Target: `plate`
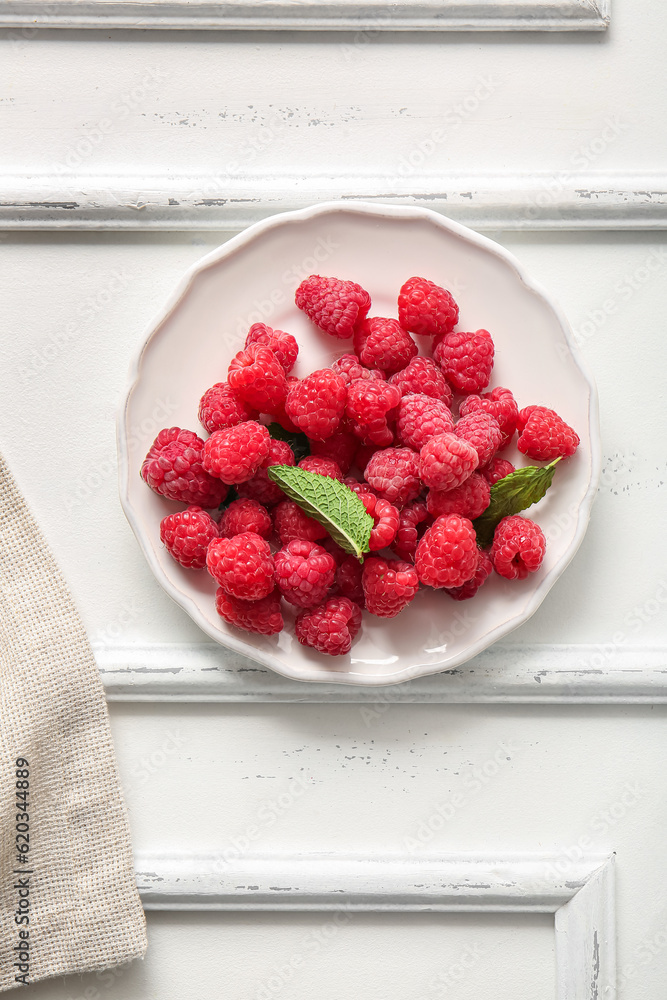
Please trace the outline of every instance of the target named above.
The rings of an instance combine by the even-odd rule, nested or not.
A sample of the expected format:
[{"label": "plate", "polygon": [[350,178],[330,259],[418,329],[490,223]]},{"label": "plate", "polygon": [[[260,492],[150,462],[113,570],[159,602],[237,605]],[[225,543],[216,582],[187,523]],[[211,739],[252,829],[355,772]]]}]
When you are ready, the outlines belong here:
[{"label": "plate", "polygon": [[[373,686],[397,683],[458,666],[526,621],[538,608],[575,553],[585,533],[599,476],[600,450],[596,389],[577,357],[564,315],[510,253],[490,240],[427,209],[347,202],[329,203],[271,217],[241,233],[191,267],[150,329],[134,366],[118,424],[120,491],[123,508],[157,581],[212,639],[292,679]],[[139,477],[140,464],[160,427],[178,425],[204,434],[197,420],[198,401],[209,385],[225,379],[229,361],[242,346],[250,324],[260,321],[295,334],[301,348],[294,374],[301,377],[350,349],[348,341],[338,341],[318,331],[294,304],[294,291],[302,279],[313,272],[357,281],[371,293],[373,315],[396,316],[398,288],[411,275],[422,275],[450,289],[460,305],[459,329],[488,328],[496,344],[496,361],[491,384],[511,387],[521,407],[534,403],[552,406],[578,433],[582,441],[576,454],[557,468],[554,486],[530,512],[548,537],[543,567],[523,581],[505,581],[494,574],[474,599],[457,603],[438,591],[425,590],[395,619],[381,620],[364,613],[363,629],[346,657],[328,657],[300,645],[294,637],[288,610],[284,632],[268,638],[241,632],[219,619],[214,606],[215,583],[207,573],[185,570],[172,559],[159,541],[159,522],[166,514],[181,507],[154,494]],[[518,452],[506,454],[516,464],[530,464]]]}]

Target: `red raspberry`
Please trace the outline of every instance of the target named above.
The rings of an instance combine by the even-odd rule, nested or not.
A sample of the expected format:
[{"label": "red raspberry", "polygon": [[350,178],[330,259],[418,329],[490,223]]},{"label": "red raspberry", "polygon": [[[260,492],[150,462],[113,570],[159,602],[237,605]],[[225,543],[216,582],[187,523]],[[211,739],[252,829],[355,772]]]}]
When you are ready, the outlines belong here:
[{"label": "red raspberry", "polygon": [[354,556],[348,555],[341,561],[336,570],[335,581],[341,596],[344,596],[358,604],[363,605],[364,601],[364,593],[362,583],[362,574],[363,566]]},{"label": "red raspberry", "polygon": [[490,555],[494,568],[499,575],[510,580],[523,579],[530,573],[537,571],[541,566],[547,544],[542,530],[535,522],[519,515],[512,515],[502,519],[495,530]]},{"label": "red raspberry", "polygon": [[336,565],[334,558],[323,548],[315,543],[304,539],[294,539],[275,554],[276,582],[283,597],[293,605],[304,608],[313,607],[323,601],[334,580]]},{"label": "red raspberry", "polygon": [[218,507],[228,491],[219,479],[212,478],[203,465],[202,454],[204,443],[194,432],[176,427],[160,430],[144,460],[141,469],[141,477],[155,492],[169,499],[208,508]]},{"label": "red raspberry", "polygon": [[266,506],[271,506],[285,499],[285,495],[281,488],[267,476],[269,467],[277,465],[295,466],[295,459],[292,449],[286,442],[271,439],[268,454],[254,475],[248,480],[237,485],[237,491],[240,497],[251,498]]},{"label": "red raspberry", "polygon": [[389,425],[394,416],[392,412],[398,405],[401,398],[399,389],[385,382],[361,379],[351,381],[347,391],[346,413],[352,422],[352,429],[355,435],[367,443],[385,447],[393,443],[393,433]]},{"label": "red raspberry", "polygon": [[378,369],[371,369],[362,365],[359,359],[355,354],[347,353],[334,361],[331,367],[345,382],[347,386],[354,380],[362,378],[373,380],[385,380],[386,377],[384,373]]},{"label": "red raspberry", "polygon": [[493,570],[493,564],[489,555],[484,550],[478,550],[478,564],[474,576],[460,587],[446,589],[446,593],[455,600],[459,601],[468,599],[474,596]]},{"label": "red raspberry", "polygon": [[373,487],[364,482],[359,482],[352,477],[346,477],[343,481],[345,485],[353,491],[357,496],[368,495],[377,497],[377,494]]},{"label": "red raspberry", "polygon": [[497,387],[490,391],[479,395],[469,395],[462,401],[459,411],[462,417],[481,410],[493,416],[499,423],[503,436],[500,446],[501,450],[508,445],[514,433],[518,416],[518,407],[511,390],[501,387]]},{"label": "red raspberry", "polygon": [[393,541],[397,533],[399,524],[399,511],[386,500],[377,497],[369,492],[360,492],[359,495],[368,513],[373,517],[374,525],[370,535],[369,544],[370,551],[377,551],[390,545]]},{"label": "red raspberry", "polygon": [[478,556],[475,531],[470,521],[457,515],[441,516],[428,528],[417,546],[415,565],[420,582],[436,589],[459,587],[472,578],[477,568]]},{"label": "red raspberry", "polygon": [[184,568],[203,569],[206,564],[206,552],[209,542],[218,537],[218,527],[209,515],[198,506],[192,506],[185,510],[167,516],[160,522],[160,538],[170,555]]},{"label": "red raspberry", "polygon": [[276,591],[257,601],[241,600],[229,595],[220,586],[216,593],[216,608],[219,615],[228,623],[245,631],[266,635],[272,635],[282,631],[284,623],[280,608],[280,594]]},{"label": "red raspberry", "polygon": [[445,403],[423,394],[412,394],[401,400],[399,407],[397,421],[397,437],[405,445],[419,451],[432,438],[444,433],[453,432],[454,422],[451,412]]},{"label": "red raspberry", "polygon": [[202,465],[207,472],[228,484],[239,484],[252,478],[261,464],[268,457],[271,441],[268,430],[256,421],[247,421],[233,427],[214,432],[204,445],[202,455]]},{"label": "red raspberry", "polygon": [[304,458],[298,463],[298,467],[317,474],[323,475],[336,480],[342,481],[343,475],[339,466],[333,459],[311,455]]},{"label": "red raspberry", "polygon": [[312,275],[302,281],[295,294],[295,303],[319,328],[335,337],[346,339],[352,336],[355,329],[363,320],[370,309],[371,303],[370,295],[359,285],[354,282],[341,280],[334,278]]},{"label": "red raspberry", "polygon": [[336,462],[342,473],[346,475],[354,461],[358,446],[358,439],[345,431],[339,430],[322,442],[316,441],[311,441],[311,455],[331,459]]},{"label": "red raspberry", "polygon": [[415,334],[435,336],[449,333],[458,321],[459,309],[451,293],[431,281],[420,277],[412,277],[405,282],[399,291],[398,304],[399,321],[404,328]]},{"label": "red raspberry", "polygon": [[344,597],[332,597],[319,607],[305,610],[297,616],[295,624],[296,637],[302,645],[309,646],[322,653],[333,655],[343,655],[350,651],[352,641],[358,632],[361,624],[361,611],[357,604]]},{"label": "red raspberry", "polygon": [[318,541],[318,544],[328,552],[333,557],[337,567],[340,566],[343,561],[348,558],[348,555],[328,534],[326,537]]},{"label": "red raspberry", "polygon": [[388,373],[394,373],[404,368],[417,354],[418,350],[414,341],[395,319],[373,317],[365,320],[356,330],[354,336],[354,348],[362,363],[369,368],[376,368]]},{"label": "red raspberry", "polygon": [[387,448],[374,453],[366,467],[364,475],[367,482],[377,491],[378,495],[398,507],[402,507],[418,496],[422,489],[419,477],[419,456],[409,448]]},{"label": "red raspberry", "polygon": [[488,385],[493,367],[494,353],[494,345],[490,334],[485,330],[479,330],[473,333],[451,332],[438,342],[434,350],[434,358],[440,365],[447,380],[455,390],[464,393],[477,393]]},{"label": "red raspberry", "polygon": [[354,465],[359,469],[361,473],[364,473],[369,461],[376,452],[380,450],[378,446],[372,445],[359,445],[356,451],[354,461]]},{"label": "red raspberry", "polygon": [[214,385],[205,392],[200,401],[198,419],[209,433],[236,425],[244,421],[256,419],[259,414],[245,403],[225,381]]},{"label": "red raspberry", "polygon": [[489,505],[490,499],[490,485],[486,479],[478,473],[473,473],[465,482],[453,489],[446,491],[431,489],[427,496],[427,507],[430,514],[434,517],[451,514],[457,514],[472,520],[480,516]]},{"label": "red raspberry", "polygon": [[271,535],[273,530],[273,522],[266,508],[254,499],[244,498],[233,501],[222,514],[218,524],[220,537],[228,538],[247,532],[254,532],[267,540]]},{"label": "red raspberry", "polygon": [[287,395],[287,384],[284,369],[272,350],[258,343],[252,343],[247,347],[236,354],[229,365],[228,381],[233,390],[246,402],[260,412],[270,414],[280,410],[284,403]]},{"label": "red raspberry", "polygon": [[482,475],[486,478],[490,485],[493,485],[501,479],[515,471],[514,465],[510,462],[504,459],[495,457],[488,466],[481,470]]},{"label": "red raspberry", "polygon": [[529,406],[520,411],[517,423],[519,434],[517,445],[520,452],[535,460],[548,462],[560,456],[570,456],[574,454],[581,440],[573,429],[563,421],[555,411],[541,406]]},{"label": "red raspberry", "polygon": [[444,433],[430,439],[420,450],[420,476],[425,486],[440,490],[451,490],[460,485],[470,476],[478,464],[477,451],[467,442],[462,440],[452,433]]},{"label": "red raspberry", "polygon": [[400,559],[413,562],[418,542],[430,519],[426,504],[422,501],[418,501],[406,507],[400,512],[399,527],[395,538],[391,545],[392,549]]},{"label": "red raspberry", "polygon": [[419,581],[416,570],[411,563],[397,560],[388,560],[371,556],[366,559],[363,567],[362,582],[365,598],[366,609],[373,615],[386,618],[393,618],[415,598],[419,588]]},{"label": "red raspberry", "polygon": [[283,545],[288,543],[294,539],[306,539],[314,542],[327,536],[327,532],[324,527],[312,518],[308,517],[294,501],[285,500],[278,504],[274,511],[274,521],[275,529]]},{"label": "red raspberry", "polygon": [[390,383],[396,385],[400,388],[403,397],[414,394],[425,395],[442,401],[449,407],[452,401],[452,390],[433,360],[422,356],[418,356],[412,359],[406,368],[391,376]]},{"label": "red raspberry", "polygon": [[[272,420],[280,424],[281,427],[291,433],[300,433],[299,429],[286,414],[285,409],[285,403],[271,414]],[[301,381],[301,380],[293,376],[288,376],[286,380],[287,384],[288,394],[292,387]]]},{"label": "red raspberry", "polygon": [[332,436],[337,429],[344,413],[347,393],[346,385],[342,378],[331,369],[321,369],[314,372],[290,388],[285,405],[285,412],[295,425],[310,438],[316,440],[324,440]]},{"label": "red raspberry", "polygon": [[246,348],[251,344],[256,343],[268,347],[274,354],[287,375],[295,365],[299,350],[297,341],[292,335],[280,330],[275,330],[263,323],[259,322],[252,325],[246,338],[245,344]]},{"label": "red raspberry", "polygon": [[267,541],[254,532],[245,532],[230,538],[220,538],[212,540],[207,551],[206,564],[209,572],[226,593],[241,600],[254,601],[266,597],[273,591],[275,583],[274,560]]},{"label": "red raspberry", "polygon": [[481,410],[477,410],[461,418],[457,423],[454,429],[456,436],[466,441],[474,447],[478,455],[479,466],[483,467],[489,463],[501,445],[503,434],[496,418]]}]

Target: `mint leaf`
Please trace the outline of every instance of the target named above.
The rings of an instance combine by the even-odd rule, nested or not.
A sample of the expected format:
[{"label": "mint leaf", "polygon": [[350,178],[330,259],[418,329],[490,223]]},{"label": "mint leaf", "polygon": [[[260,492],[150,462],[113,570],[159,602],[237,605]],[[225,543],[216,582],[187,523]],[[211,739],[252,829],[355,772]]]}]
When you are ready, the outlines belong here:
[{"label": "mint leaf", "polygon": [[310,455],[310,446],[309,441],[306,435],[300,432],[292,432],[285,429],[278,422],[272,422],[266,427],[272,439],[284,441],[288,443],[292,449],[297,463],[303,458]]},{"label": "mint leaf", "polygon": [[334,540],[346,551],[361,560],[362,554],[369,551],[369,540],[374,521],[367,512],[360,498],[343,483],[323,475],[292,466],[274,465],[267,469],[268,477],[279,485],[288,497],[297,503],[305,513],[323,525]]},{"label": "mint leaf", "polygon": [[489,507],[473,523],[479,545],[485,548],[492,543],[495,528],[504,517],[519,513],[543,498],[552,482],[556,465],[560,460],[560,456],[545,467],[529,466],[521,468],[501,479],[491,487],[491,497]]}]

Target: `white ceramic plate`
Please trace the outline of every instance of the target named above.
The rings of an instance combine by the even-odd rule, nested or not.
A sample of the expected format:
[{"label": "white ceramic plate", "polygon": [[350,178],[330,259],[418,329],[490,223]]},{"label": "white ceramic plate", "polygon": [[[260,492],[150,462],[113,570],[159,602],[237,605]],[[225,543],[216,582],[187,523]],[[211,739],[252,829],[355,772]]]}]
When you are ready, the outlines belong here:
[{"label": "white ceramic plate", "polygon": [[[580,545],[586,529],[599,475],[600,453],[596,389],[576,358],[565,317],[509,253],[493,242],[427,209],[358,203],[331,203],[268,218],[229,241],[191,268],[154,324],[132,369],[131,382],[119,419],[120,492],[123,508],[158,582],[211,638],[289,677],[302,680],[372,685],[394,683],[455,667],[522,624],[535,612]],[[493,575],[474,599],[460,603],[430,589],[419,593],[413,604],[394,620],[381,620],[364,613],[364,625],[348,656],[330,658],[303,647],[293,637],[289,610],[284,632],[274,637],[253,636],[226,625],[217,615],[214,604],[215,583],[207,573],[184,570],[167,554],[159,539],[159,520],[178,506],[154,494],[139,477],[141,463],[159,428],[176,425],[203,433],[197,419],[198,402],[206,387],[225,378],[230,359],[242,347],[249,325],[260,320],[295,334],[301,348],[294,374],[303,376],[351,348],[319,332],[294,305],[294,292],[301,279],[313,272],[356,280],[372,294],[372,315],[396,316],[398,288],[410,275],[423,275],[450,289],[460,305],[460,329],[488,328],[496,343],[496,361],[491,384],[511,387],[521,407],[534,403],[551,406],[576,429],[582,441],[576,455],[557,468],[553,489],[530,513],[546,532],[548,544],[542,568],[522,582],[510,582]],[[509,460],[528,465],[523,455],[508,453]]]}]

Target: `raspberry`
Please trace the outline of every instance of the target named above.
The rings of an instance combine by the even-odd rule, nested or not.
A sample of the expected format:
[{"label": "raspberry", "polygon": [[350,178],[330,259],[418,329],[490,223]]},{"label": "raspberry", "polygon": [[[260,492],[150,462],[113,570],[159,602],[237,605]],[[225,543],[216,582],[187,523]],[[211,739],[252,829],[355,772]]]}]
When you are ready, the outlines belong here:
[{"label": "raspberry", "polygon": [[364,600],[364,593],[362,583],[362,565],[353,555],[348,555],[337,567],[335,578],[335,582],[341,595],[359,604],[363,604]]},{"label": "raspberry", "polygon": [[385,373],[377,369],[372,369],[363,366],[358,357],[354,354],[348,353],[335,360],[332,364],[332,369],[349,385],[351,381],[361,378],[373,380],[385,380]]},{"label": "raspberry", "polygon": [[468,599],[474,596],[493,570],[493,564],[489,555],[484,550],[478,550],[478,564],[475,573],[471,579],[459,587],[446,589],[446,593],[455,600],[459,601]]},{"label": "raspberry", "polygon": [[518,408],[512,392],[508,389],[501,387],[497,387],[490,391],[479,395],[469,395],[462,401],[459,411],[462,417],[467,416],[473,412],[481,410],[493,416],[499,423],[503,436],[500,446],[501,450],[508,445],[514,433],[518,416]]},{"label": "raspberry", "polygon": [[202,456],[205,442],[193,432],[176,427],[160,430],[144,460],[141,469],[141,477],[155,492],[169,499],[207,508],[218,507],[228,490],[219,480],[210,476],[204,466]]},{"label": "raspberry", "polygon": [[441,516],[428,528],[417,546],[415,561],[415,566],[420,582],[436,589],[459,587],[472,578],[477,568],[478,552],[474,529],[470,521],[457,515]]},{"label": "raspberry", "polygon": [[241,600],[229,595],[220,586],[216,593],[216,608],[219,615],[228,623],[245,631],[266,635],[272,635],[282,631],[284,623],[280,608],[280,596],[278,592],[274,591],[265,597],[255,601]]},{"label": "raspberry", "polygon": [[486,466],[491,460],[500,447],[503,438],[503,434],[496,418],[481,410],[477,410],[461,418],[457,423],[454,429],[456,436],[466,441],[474,447],[478,455],[479,466]]},{"label": "raspberry", "polygon": [[418,356],[412,359],[406,368],[391,376],[390,383],[396,385],[400,388],[403,397],[414,394],[422,394],[442,401],[449,407],[452,401],[452,390],[433,360],[422,356]]},{"label": "raspberry", "polygon": [[274,354],[286,374],[290,372],[296,362],[299,348],[296,339],[290,334],[280,330],[275,330],[263,323],[259,322],[252,325],[246,338],[245,344],[246,348],[251,344],[256,343],[268,347]]},{"label": "raspberry", "polygon": [[346,597],[332,597],[319,607],[305,610],[298,615],[295,622],[295,630],[298,641],[303,645],[311,647],[320,652],[331,655],[343,655],[350,651],[351,644],[361,625],[361,609]]},{"label": "raspberry", "polygon": [[230,363],[228,377],[229,386],[247,403],[262,413],[270,414],[279,410],[285,401],[287,393],[287,384],[284,369],[271,349],[258,343],[251,343],[248,347],[237,353]]},{"label": "raspberry", "polygon": [[399,512],[389,501],[377,497],[371,493],[359,492],[360,497],[368,513],[373,517],[374,525],[371,531],[369,542],[369,551],[377,551],[390,545],[393,541],[398,530],[399,522]]},{"label": "raspberry", "polygon": [[209,542],[218,537],[218,527],[209,515],[198,506],[190,506],[185,510],[167,516],[160,522],[160,538],[170,555],[184,568],[203,569],[206,564],[206,553]]},{"label": "raspberry", "polygon": [[342,378],[331,369],[319,369],[289,388],[285,406],[285,412],[295,425],[310,438],[317,440],[324,440],[334,434],[344,413],[347,392],[346,385]]},{"label": "raspberry", "polygon": [[228,484],[239,484],[252,478],[269,453],[271,440],[267,428],[255,421],[247,421],[233,427],[214,432],[204,445],[202,455],[202,465],[207,472]]},{"label": "raspberry", "polygon": [[238,484],[237,491],[240,497],[251,498],[266,506],[271,506],[285,499],[285,495],[281,488],[268,477],[268,467],[276,465],[295,466],[295,459],[292,449],[286,442],[271,439],[268,454],[252,477],[243,483]]},{"label": "raspberry", "polygon": [[351,381],[347,391],[346,413],[353,423],[352,428],[354,434],[366,443],[385,447],[393,443],[393,432],[389,425],[393,418],[393,412],[401,400],[400,389],[385,382],[361,379]]},{"label": "raspberry", "polygon": [[356,330],[354,336],[354,348],[362,363],[369,368],[376,368],[391,374],[401,370],[417,355],[418,350],[416,345],[405,329],[394,319],[375,317],[365,320]]},{"label": "raspberry", "polygon": [[[300,433],[299,429],[286,414],[285,409],[285,402],[278,408],[271,415],[274,421],[278,423],[286,430],[291,433]],[[301,380],[293,376],[288,376],[286,380],[287,384],[288,394],[292,387],[301,381]]]},{"label": "raspberry", "polygon": [[458,306],[450,293],[430,280],[418,277],[412,277],[405,282],[399,291],[398,304],[399,321],[404,328],[415,334],[435,336],[449,333],[458,322],[459,312]]},{"label": "raspberry", "polygon": [[419,581],[416,570],[411,563],[397,560],[388,560],[371,556],[366,559],[363,569],[362,579],[366,608],[371,614],[386,618],[393,618],[415,598],[419,588]]},{"label": "raspberry", "polygon": [[399,516],[399,527],[395,538],[391,545],[392,549],[401,560],[414,561],[415,552],[420,538],[426,528],[429,517],[427,506],[423,501],[418,501],[408,506],[404,507]]},{"label": "raspberry", "polygon": [[510,580],[523,579],[530,573],[537,571],[541,567],[546,545],[545,537],[540,527],[534,522],[519,515],[512,515],[502,519],[496,528],[490,553],[494,568],[499,575]]},{"label": "raspberry", "polygon": [[334,558],[325,549],[313,542],[302,539],[294,539],[275,554],[276,583],[283,597],[291,604],[304,608],[313,607],[323,601],[334,580],[336,565]]},{"label": "raspberry", "polygon": [[303,310],[312,322],[325,332],[342,339],[351,337],[356,327],[363,321],[371,306],[370,295],[359,285],[354,282],[341,280],[334,278],[312,275],[302,281],[296,291],[295,300],[297,307]]},{"label": "raspberry", "polygon": [[333,557],[337,567],[349,556],[328,534],[326,537],[318,541],[318,544],[328,552]]},{"label": "raspberry", "polygon": [[529,406],[520,411],[517,423],[517,427],[520,435],[517,444],[518,450],[530,458],[540,461],[550,461],[560,456],[570,456],[574,454],[579,444],[580,440],[575,431],[563,421],[555,411],[541,406]]},{"label": "raspberry", "polygon": [[418,452],[425,444],[434,437],[444,433],[453,432],[454,422],[451,412],[445,403],[424,394],[412,394],[401,400],[398,411],[396,430],[399,441]]},{"label": "raspberry", "polygon": [[210,433],[233,426],[245,421],[256,419],[259,414],[242,400],[226,381],[214,385],[205,392],[200,401],[198,417],[200,421],[206,430]]},{"label": "raspberry", "polygon": [[218,523],[219,533],[221,537],[229,538],[245,532],[253,532],[268,540],[273,530],[273,522],[266,508],[254,499],[244,498],[233,501],[223,513]]},{"label": "raspberry", "polygon": [[298,467],[317,474],[323,475],[336,480],[342,481],[343,476],[340,467],[333,459],[312,455],[304,458],[298,463]]},{"label": "raspberry", "polygon": [[419,477],[419,456],[409,448],[387,448],[374,453],[366,467],[364,475],[365,479],[377,491],[378,495],[396,506],[401,507],[417,497],[421,491],[421,483]]},{"label": "raspberry", "polygon": [[294,501],[284,500],[274,509],[274,526],[283,546],[294,539],[304,539],[314,541],[327,537],[327,532],[325,528],[312,518],[308,517]]},{"label": "raspberry", "polygon": [[425,486],[440,490],[450,490],[460,485],[467,479],[478,465],[477,451],[467,442],[460,439],[453,433],[444,433],[430,439],[420,450],[420,476]]},{"label": "raspberry", "polygon": [[514,465],[510,462],[504,459],[495,457],[488,466],[481,470],[482,475],[486,478],[490,485],[493,485],[501,479],[515,471]]},{"label": "raspberry", "polygon": [[465,482],[453,489],[446,491],[431,489],[427,496],[427,504],[428,512],[434,517],[451,514],[457,514],[472,520],[480,516],[489,505],[490,499],[490,485],[486,479],[478,473],[473,473]]},{"label": "raspberry", "polygon": [[369,461],[376,452],[380,450],[378,446],[372,445],[359,445],[356,451],[354,461],[355,466],[363,473],[364,473]]},{"label": "raspberry", "polygon": [[346,477],[342,482],[358,496],[366,495],[378,497],[375,489],[365,482],[359,482],[352,477]]},{"label": "raspberry", "polygon": [[208,547],[206,563],[209,572],[226,593],[241,600],[254,601],[266,597],[273,591],[275,583],[274,561],[267,541],[254,532],[245,532],[230,538],[215,538]]},{"label": "raspberry", "polygon": [[339,429],[323,442],[317,441],[311,441],[311,455],[331,459],[336,462],[344,476],[348,472],[355,458],[358,446],[358,440],[351,434]]},{"label": "raspberry", "polygon": [[493,366],[494,345],[491,337],[487,330],[479,330],[474,333],[451,332],[438,342],[434,350],[434,359],[439,363],[448,382],[457,391],[464,393],[477,393],[488,385]]}]

